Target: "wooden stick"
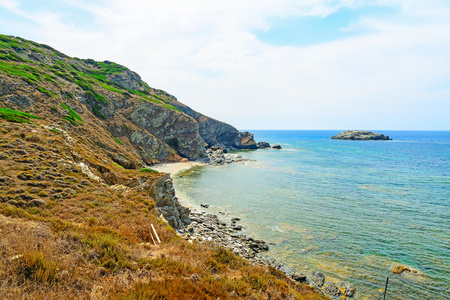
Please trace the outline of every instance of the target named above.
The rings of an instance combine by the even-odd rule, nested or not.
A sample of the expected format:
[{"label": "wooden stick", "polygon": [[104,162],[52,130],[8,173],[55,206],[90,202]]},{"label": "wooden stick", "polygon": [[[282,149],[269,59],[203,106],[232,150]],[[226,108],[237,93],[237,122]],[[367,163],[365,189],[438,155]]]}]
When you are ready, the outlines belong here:
[{"label": "wooden stick", "polygon": [[155,241],[152,233],[150,233],[152,240],[154,244],[155,246],[156,244],[156,242]]},{"label": "wooden stick", "polygon": [[389,277],[387,277],[386,282],[384,293],[383,300],[385,300],[385,298],[387,290],[388,285]]},{"label": "wooden stick", "polygon": [[159,243],[161,243],[161,242],[157,233],[152,223],[151,226]]}]

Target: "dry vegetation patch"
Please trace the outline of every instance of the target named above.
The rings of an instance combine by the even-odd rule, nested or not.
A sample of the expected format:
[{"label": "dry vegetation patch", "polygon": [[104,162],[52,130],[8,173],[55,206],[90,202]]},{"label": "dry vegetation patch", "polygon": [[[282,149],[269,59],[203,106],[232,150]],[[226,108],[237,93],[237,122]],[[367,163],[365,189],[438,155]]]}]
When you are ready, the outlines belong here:
[{"label": "dry vegetation patch", "polygon": [[[58,130],[51,130],[40,125],[47,125],[44,119],[32,123],[18,124],[0,120],[0,285],[2,299],[240,299],[324,299],[308,287],[296,284],[274,268],[253,265],[229,251],[210,244],[193,244],[181,239],[165,221],[159,219],[154,200],[142,189],[137,188],[142,181],[149,183],[163,175],[152,172],[142,172],[115,167],[107,152],[102,150],[94,140],[101,137],[92,137],[87,131],[82,138],[74,134],[70,139]],[[93,180],[82,169],[79,162],[85,163],[100,181]],[[151,224],[155,227],[162,242],[155,245]]]}]

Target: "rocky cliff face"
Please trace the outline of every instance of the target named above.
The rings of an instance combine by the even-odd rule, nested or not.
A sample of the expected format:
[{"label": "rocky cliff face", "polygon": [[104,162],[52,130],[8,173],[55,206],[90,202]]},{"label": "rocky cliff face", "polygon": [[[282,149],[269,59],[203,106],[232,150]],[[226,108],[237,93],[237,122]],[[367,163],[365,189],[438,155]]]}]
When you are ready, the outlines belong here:
[{"label": "rocky cliff face", "polygon": [[257,149],[253,134],[246,132],[241,132],[232,126],[223,122],[210,118],[199,113],[187,106],[179,102],[175,99],[171,97],[171,104],[196,120],[199,124],[199,131],[201,136],[205,141],[209,147],[215,146],[220,148],[224,146],[228,148],[245,149]]},{"label": "rocky cliff face", "polygon": [[252,134],[240,132],[228,124],[206,117],[177,101],[176,98],[165,92],[151,87],[140,79],[139,75],[125,67],[109,61],[99,62],[89,59],[71,58],[48,46],[18,38],[0,35],[0,106],[14,109],[25,110],[45,119],[50,120],[69,131],[85,135],[89,132],[89,141],[104,150],[114,162],[128,169],[136,168],[159,161],[176,161],[186,158],[192,160],[207,159],[205,146],[221,145],[230,148],[256,148]]}]

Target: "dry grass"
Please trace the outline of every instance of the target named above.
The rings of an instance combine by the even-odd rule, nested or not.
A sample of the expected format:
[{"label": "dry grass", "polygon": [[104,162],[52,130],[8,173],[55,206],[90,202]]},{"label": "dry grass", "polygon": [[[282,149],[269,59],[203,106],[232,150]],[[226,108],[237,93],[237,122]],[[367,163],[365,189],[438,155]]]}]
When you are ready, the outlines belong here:
[{"label": "dry grass", "polygon": [[[135,189],[119,192],[89,179],[75,166],[69,163],[67,157],[72,157],[74,149],[107,184],[134,185],[141,180],[151,180],[163,175],[121,169],[114,166],[106,153],[99,151],[94,140],[101,137],[92,137],[88,131],[71,149],[61,134],[30,124],[12,124],[0,120],[0,155],[5,155],[7,159],[0,159],[0,287],[3,299],[135,299],[325,299],[310,288],[294,283],[276,269],[256,266],[228,251],[210,244],[191,244],[181,239],[168,224],[158,219],[153,199],[143,191]],[[162,243],[154,246],[150,223],[154,225]],[[28,206],[28,201],[36,198],[44,200],[46,205],[35,207]]]}]

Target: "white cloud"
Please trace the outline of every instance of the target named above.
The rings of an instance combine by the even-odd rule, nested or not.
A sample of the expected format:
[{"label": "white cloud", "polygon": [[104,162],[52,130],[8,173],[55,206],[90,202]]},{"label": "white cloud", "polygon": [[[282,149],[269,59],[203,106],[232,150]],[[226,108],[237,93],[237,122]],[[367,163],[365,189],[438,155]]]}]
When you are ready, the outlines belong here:
[{"label": "white cloud", "polygon": [[[33,13],[18,11],[13,1],[0,0],[0,4],[25,18],[32,19],[36,26],[22,28],[28,31],[26,37],[51,44],[55,48],[73,56],[112,60],[136,70],[151,86],[164,89],[178,97],[181,101],[206,114],[244,128],[338,128],[421,129],[433,124],[434,128],[450,129],[450,121],[442,117],[441,127],[431,113],[438,103],[450,110],[450,105],[442,95],[449,95],[447,79],[450,74],[450,38],[449,6],[442,1],[415,1],[411,0],[337,1],[312,0],[298,1],[213,1],[209,0],[177,1],[123,1],[115,0],[91,2],[64,1],[87,12],[93,20],[88,26],[65,20],[50,9]],[[326,16],[344,6],[379,5],[384,3],[397,6],[402,10],[394,17],[384,19],[367,17],[352,25],[370,30],[364,35],[308,47],[279,47],[262,43],[256,39],[253,30],[268,30],[274,18],[298,17],[307,15]],[[410,114],[421,115],[421,123],[417,124]],[[413,106],[421,107],[422,111],[417,111]],[[425,103],[432,103],[427,110]]]}]

